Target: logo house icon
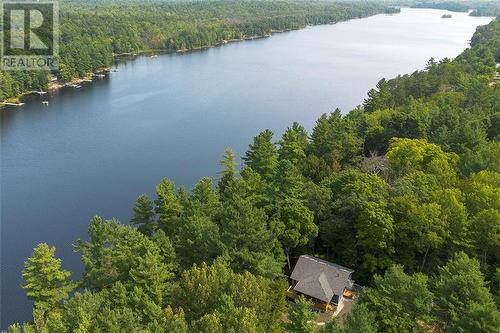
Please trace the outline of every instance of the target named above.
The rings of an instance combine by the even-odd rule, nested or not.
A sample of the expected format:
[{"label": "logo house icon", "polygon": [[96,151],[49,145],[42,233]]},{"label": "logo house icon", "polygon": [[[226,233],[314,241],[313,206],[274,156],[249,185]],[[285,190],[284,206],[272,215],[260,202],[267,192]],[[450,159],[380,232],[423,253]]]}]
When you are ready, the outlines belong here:
[{"label": "logo house icon", "polygon": [[[31,9],[27,10],[12,10],[10,13],[10,24],[11,22],[10,31],[11,34],[10,39],[10,49],[27,49],[31,50],[36,49],[50,49],[41,39],[37,34],[37,30],[43,27],[44,18],[43,13],[37,9]],[[25,42],[26,38],[29,41],[27,46]],[[26,35],[26,30],[29,33]]]},{"label": "logo house icon", "polygon": [[57,55],[58,47],[57,33],[58,19],[57,3],[53,1],[0,1],[1,5],[1,30],[3,31],[1,45],[2,69],[32,69],[53,68],[54,59]]}]

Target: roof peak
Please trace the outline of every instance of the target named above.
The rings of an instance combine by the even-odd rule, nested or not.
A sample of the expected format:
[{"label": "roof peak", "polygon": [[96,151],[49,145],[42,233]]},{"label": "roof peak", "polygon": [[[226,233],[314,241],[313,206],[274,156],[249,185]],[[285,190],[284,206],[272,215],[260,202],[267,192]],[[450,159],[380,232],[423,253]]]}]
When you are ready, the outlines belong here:
[{"label": "roof peak", "polygon": [[334,295],[341,296],[345,288],[350,288],[354,282],[350,278],[353,271],[342,266],[331,263],[309,255],[301,255],[291,274],[291,279],[297,281],[294,290],[304,294],[321,300],[329,303]]},{"label": "roof peak", "polygon": [[304,255],[299,256],[299,260],[302,257],[306,258],[310,260],[316,261],[317,263],[326,265],[331,266],[337,269],[346,271],[347,272],[352,273],[355,271],[353,270],[348,268],[334,263],[332,263],[322,259],[306,254]]}]

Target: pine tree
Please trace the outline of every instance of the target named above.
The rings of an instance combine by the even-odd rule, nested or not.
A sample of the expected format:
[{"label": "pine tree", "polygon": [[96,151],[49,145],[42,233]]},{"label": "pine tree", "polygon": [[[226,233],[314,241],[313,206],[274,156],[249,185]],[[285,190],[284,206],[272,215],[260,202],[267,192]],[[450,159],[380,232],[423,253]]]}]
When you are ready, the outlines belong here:
[{"label": "pine tree", "polygon": [[219,228],[215,222],[199,207],[190,207],[185,212],[181,218],[181,222],[176,236],[175,246],[179,261],[183,267],[187,268],[191,267],[193,263],[209,262],[221,254],[221,246],[220,241]]},{"label": "pine tree", "polygon": [[394,105],[393,97],[390,90],[389,83],[385,79],[381,79],[376,86],[377,89],[371,89],[368,93],[368,99],[365,99],[363,104],[364,110],[368,112],[372,112],[385,109],[390,108]]},{"label": "pine tree", "polygon": [[401,266],[394,266],[389,268],[383,277],[376,275],[374,279],[373,287],[365,289],[361,297],[360,302],[366,305],[368,309],[377,315],[376,320],[379,326],[381,332],[394,333],[407,333],[414,332],[418,321],[425,320],[430,313],[432,301],[432,294],[428,289],[428,278],[424,274],[418,273],[411,276],[405,274]]},{"label": "pine tree", "polygon": [[160,305],[164,304],[166,297],[169,296],[171,288],[171,283],[168,281],[174,277],[169,268],[162,260],[159,250],[153,249],[148,249],[144,256],[135,258],[137,259],[130,271],[130,275],[132,279],[132,285],[135,287],[141,287],[155,303],[155,304]]},{"label": "pine tree", "polygon": [[277,200],[286,198],[290,198],[301,199],[304,195],[304,179],[299,170],[288,160],[283,160],[278,163],[277,170],[276,174],[274,178],[274,183],[275,191],[274,195]]},{"label": "pine tree", "polygon": [[279,142],[280,146],[278,150],[279,160],[288,160],[296,165],[306,157],[305,152],[308,144],[308,140],[307,133],[304,128],[304,127],[294,121],[293,125],[286,130],[282,137],[282,140]]},{"label": "pine tree", "polygon": [[213,218],[217,214],[220,207],[219,199],[217,193],[213,189],[213,183],[212,179],[208,177],[204,177],[197,183],[193,189],[193,193],[191,203],[193,205],[200,209],[207,217]]},{"label": "pine tree", "polygon": [[164,178],[156,188],[157,199],[155,200],[156,212],[158,216],[158,221],[160,226],[167,234],[170,237],[175,234],[177,226],[177,222],[182,212],[183,208],[179,199],[175,192],[175,186],[173,182],[165,178]]},{"label": "pine tree", "polygon": [[147,195],[143,194],[138,197],[135,206],[133,210],[133,216],[130,222],[138,227],[139,231],[146,235],[151,236],[156,228],[156,225],[154,219],[154,212],[153,203]]},{"label": "pine tree", "polygon": [[267,180],[271,179],[275,172],[278,160],[277,157],[276,145],[272,142],[273,132],[269,130],[265,130],[255,137],[253,143],[249,145],[249,149],[246,153],[244,158],[245,164],[260,174],[262,178]]},{"label": "pine tree", "polygon": [[360,304],[354,307],[353,311],[348,314],[345,321],[344,329],[343,333],[378,333],[376,318],[375,314],[368,310],[367,306]]},{"label": "pine tree", "polygon": [[461,252],[453,257],[446,265],[439,269],[439,274],[432,280],[432,284],[435,295],[435,312],[438,318],[440,318],[449,332],[469,332],[482,333],[493,332],[489,329],[495,326],[497,330],[500,319],[493,298],[488,288],[481,272],[479,262],[475,259],[471,259],[465,253]]},{"label": "pine tree", "polygon": [[[184,313],[181,308],[177,311],[175,313],[169,305],[164,311],[164,317],[165,322],[160,324],[165,333],[188,333],[188,325],[184,317]],[[151,331],[154,332],[156,331]]]},{"label": "pine tree", "polygon": [[236,183],[237,165],[236,160],[236,156],[233,150],[229,148],[226,148],[222,160],[220,161],[221,167],[222,165],[221,177],[218,184],[218,190],[222,199],[228,196],[228,190],[232,188]]},{"label": "pine tree", "polygon": [[263,209],[256,208],[247,200],[240,197],[234,197],[223,206],[219,228],[221,232],[221,239],[224,247],[224,251],[230,259],[231,267],[236,271],[240,272],[246,270],[259,275],[276,276],[281,274],[282,260],[284,260],[283,253],[280,245],[274,234],[270,231],[267,225],[267,216]]},{"label": "pine tree", "polygon": [[55,307],[63,300],[68,297],[68,294],[74,289],[74,285],[70,279],[71,272],[61,269],[61,260],[55,257],[55,247],[50,247],[46,244],[42,243],[35,248],[31,257],[25,262],[24,269],[22,274],[24,281],[21,286],[26,290],[28,298],[34,302],[35,309],[44,310],[49,310]]},{"label": "pine tree", "polygon": [[286,332],[295,333],[312,333],[317,332],[316,325],[314,321],[317,316],[312,310],[312,303],[303,297],[301,296],[295,300],[295,304],[292,304],[289,309],[288,316],[289,322],[284,325]]}]

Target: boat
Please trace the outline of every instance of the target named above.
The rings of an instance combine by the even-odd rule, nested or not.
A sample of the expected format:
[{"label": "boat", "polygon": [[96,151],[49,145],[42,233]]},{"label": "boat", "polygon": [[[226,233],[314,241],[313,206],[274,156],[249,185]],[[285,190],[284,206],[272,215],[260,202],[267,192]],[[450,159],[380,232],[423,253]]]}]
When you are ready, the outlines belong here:
[{"label": "boat", "polygon": [[443,18],[452,18],[452,15],[450,14],[444,14],[440,17]]},{"label": "boat", "polygon": [[44,105],[48,105],[50,103],[47,101],[42,101],[43,106]]}]

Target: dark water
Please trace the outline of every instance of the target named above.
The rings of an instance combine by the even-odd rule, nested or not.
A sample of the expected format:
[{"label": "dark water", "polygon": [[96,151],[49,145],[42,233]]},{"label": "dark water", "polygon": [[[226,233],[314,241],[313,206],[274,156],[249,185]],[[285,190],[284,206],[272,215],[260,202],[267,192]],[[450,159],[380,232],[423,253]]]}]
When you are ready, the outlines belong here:
[{"label": "dark water", "polygon": [[19,285],[23,261],[38,242],[46,242],[57,247],[57,255],[62,258],[64,267],[81,273],[79,257],[73,253],[71,245],[74,240],[85,235],[89,219],[96,214],[128,221],[135,198],[142,193],[152,194],[161,177],[168,176],[177,183],[191,187],[202,175],[216,176],[219,160],[224,148],[230,146],[241,155],[254,135],[267,127],[279,134],[295,120],[311,129],[319,115],[339,107],[345,112],[362,102],[367,91],[382,77],[389,77],[423,68],[429,58],[454,57],[465,48],[477,25],[489,23],[488,18],[471,18],[465,14],[453,13],[453,19],[440,19],[444,11],[404,9],[400,15],[383,15],[327,26],[312,27],[299,31],[275,35],[271,38],[231,44],[209,50],[181,55],[166,55],[153,59],[145,57],[117,65],[119,72],[80,89],[67,89],[49,96],[50,106],[43,106],[38,96],[21,108],[8,108],[0,111],[1,123],[1,328],[15,321],[29,320],[31,307]]}]

